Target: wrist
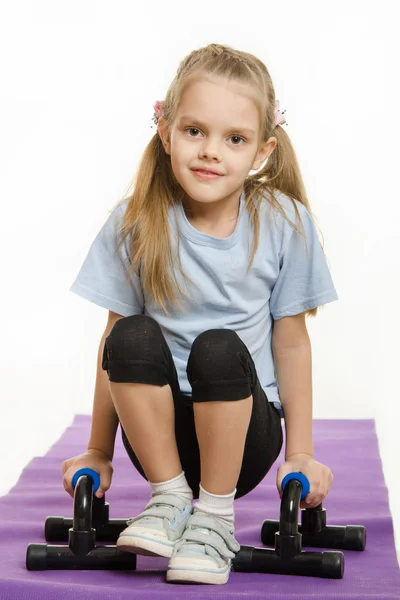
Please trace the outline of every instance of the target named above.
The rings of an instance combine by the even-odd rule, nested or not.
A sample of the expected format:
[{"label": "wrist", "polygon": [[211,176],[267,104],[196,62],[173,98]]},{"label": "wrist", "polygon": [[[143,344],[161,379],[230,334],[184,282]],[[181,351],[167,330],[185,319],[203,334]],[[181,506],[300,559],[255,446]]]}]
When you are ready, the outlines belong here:
[{"label": "wrist", "polygon": [[96,448],[90,447],[88,447],[86,451],[86,453],[90,454],[99,455],[103,458],[105,458],[110,461],[112,461],[112,456],[106,452],[102,450]]},{"label": "wrist", "polygon": [[313,453],[301,452],[295,452],[297,453],[292,453],[286,456],[285,457],[285,461],[288,461],[294,458],[314,458],[314,454]]}]

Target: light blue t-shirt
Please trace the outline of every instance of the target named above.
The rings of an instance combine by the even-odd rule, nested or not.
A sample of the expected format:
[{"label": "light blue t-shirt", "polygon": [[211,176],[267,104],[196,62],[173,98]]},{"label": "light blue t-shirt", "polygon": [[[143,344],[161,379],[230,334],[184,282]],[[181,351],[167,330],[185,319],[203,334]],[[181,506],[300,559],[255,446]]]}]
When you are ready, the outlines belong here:
[{"label": "light blue t-shirt", "polygon": [[[128,198],[115,207],[94,240],[70,291],[107,309],[122,315],[147,314],[158,322],[171,351],[177,371],[181,392],[191,395],[191,387],[187,379],[186,366],[192,343],[202,331],[218,328],[234,330],[246,345],[254,361],[260,383],[268,398],[283,415],[276,377],[271,343],[274,320],[297,314],[339,299],[319,241],[316,229],[308,211],[299,201],[295,201],[300,213],[307,240],[308,257],[304,238],[266,199],[261,202],[259,243],[251,269],[246,273],[252,246],[253,230],[245,204],[244,190],[240,199],[240,215],[234,231],[228,238],[217,238],[196,229],[187,220],[182,204],[177,203],[180,231],[180,254],[183,269],[195,283],[186,288],[177,267],[175,275],[190,299],[182,302],[187,312],[169,308],[172,316],[167,316],[143,290],[138,275],[128,280],[127,275],[128,254],[126,240],[116,255],[117,231],[128,202]],[[276,196],[291,221],[299,225],[293,205],[288,196],[280,192]],[[172,206],[169,213],[173,253],[177,248],[178,230]]]}]

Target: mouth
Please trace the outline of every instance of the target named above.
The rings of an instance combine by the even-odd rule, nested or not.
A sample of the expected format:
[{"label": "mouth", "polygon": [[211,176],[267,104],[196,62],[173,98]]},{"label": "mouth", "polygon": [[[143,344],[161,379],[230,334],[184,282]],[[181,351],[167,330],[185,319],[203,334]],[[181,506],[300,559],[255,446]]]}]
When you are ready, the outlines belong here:
[{"label": "mouth", "polygon": [[224,175],[215,171],[204,169],[191,169],[195,176],[201,179],[213,179],[224,176]]}]

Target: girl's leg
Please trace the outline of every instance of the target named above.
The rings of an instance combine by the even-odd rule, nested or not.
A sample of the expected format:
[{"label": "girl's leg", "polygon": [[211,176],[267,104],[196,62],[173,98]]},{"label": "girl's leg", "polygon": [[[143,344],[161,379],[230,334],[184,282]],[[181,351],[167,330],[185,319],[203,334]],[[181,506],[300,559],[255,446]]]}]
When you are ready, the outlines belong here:
[{"label": "girl's leg", "polygon": [[280,414],[268,401],[260,385],[253,360],[246,346],[235,332],[231,330],[216,329],[203,332],[194,340],[188,362],[188,378],[192,386],[194,415],[197,438],[200,449],[201,475],[202,486],[210,493],[221,495],[229,494],[237,487],[236,499],[246,494],[257,486],[267,473],[279,454],[283,442]]},{"label": "girl's leg", "polygon": [[110,392],[120,421],[125,445],[127,441],[139,463],[141,473],[150,481],[154,483],[169,480],[179,475],[182,471],[175,435],[175,411],[171,384],[174,388],[179,387],[175,368],[169,364],[173,357],[167,357],[164,346],[165,342],[159,325],[150,317],[143,315],[134,315],[117,321],[106,339],[104,353],[109,379]]},{"label": "girl's leg", "polygon": [[115,408],[127,438],[148,480],[154,483],[169,480],[179,475],[182,471],[182,467],[178,452],[175,436],[174,420],[174,405],[170,385],[160,387],[156,385],[137,383],[120,383],[110,381],[110,389]]},{"label": "girl's leg", "polygon": [[182,535],[193,509],[192,504],[193,495],[182,470],[175,435],[175,413],[180,411],[179,402],[175,412],[175,401],[180,391],[175,366],[160,327],[155,320],[145,315],[134,315],[117,321],[105,341],[103,360],[103,369],[107,369],[111,394],[121,425],[123,442],[134,465],[149,482],[152,489],[152,497],[141,513],[127,522],[128,527],[121,532],[116,545],[121,550],[139,554],[170,557],[176,542]]},{"label": "girl's leg", "polygon": [[253,398],[251,394],[248,398],[232,401],[222,401],[194,402],[194,414],[197,438],[200,449],[201,475],[201,486],[211,494],[224,495],[231,493],[236,487],[241,469],[243,457],[245,440],[251,417],[253,402]]},{"label": "girl's leg", "polygon": [[167,572],[167,582],[199,582],[215,584],[222,584],[227,582],[231,568],[231,561],[241,545],[234,539],[234,498],[249,492],[262,480],[279,453],[281,446],[282,433],[279,413],[268,401],[260,386],[253,361],[245,345],[233,330],[214,329],[203,332],[193,342],[187,366],[188,379],[191,384],[195,424],[201,459],[201,482],[199,502],[194,505],[194,513],[189,519],[185,533],[175,546]]}]

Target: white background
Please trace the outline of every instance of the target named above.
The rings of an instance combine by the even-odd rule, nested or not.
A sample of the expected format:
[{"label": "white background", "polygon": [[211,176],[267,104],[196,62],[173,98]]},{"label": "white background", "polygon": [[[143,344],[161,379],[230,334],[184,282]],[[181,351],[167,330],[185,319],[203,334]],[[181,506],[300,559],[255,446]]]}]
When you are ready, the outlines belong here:
[{"label": "white background", "polygon": [[44,454],[78,413],[91,413],[98,345],[106,323],[107,311],[68,292],[94,238],[117,201],[124,195],[141,155],[155,128],[151,129],[154,102],[163,98],[181,60],[192,50],[211,42],[224,43],[255,54],[267,65],[288,124],[285,130],[293,141],[340,301],[327,305],[308,325],[313,347],[314,418],[375,419],[389,498],[400,548],[400,486],[398,476],[399,375],[400,205],[398,178],[399,141],[398,28],[397,3],[292,1],[239,3],[229,1],[192,3],[185,2],[69,1],[1,2],[0,21],[1,86],[0,90],[1,310],[3,317],[1,352],[0,463],[1,469],[0,494],[6,494],[31,458]]}]

